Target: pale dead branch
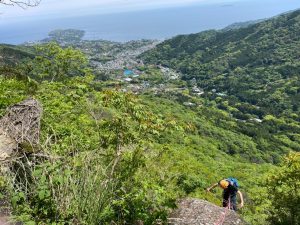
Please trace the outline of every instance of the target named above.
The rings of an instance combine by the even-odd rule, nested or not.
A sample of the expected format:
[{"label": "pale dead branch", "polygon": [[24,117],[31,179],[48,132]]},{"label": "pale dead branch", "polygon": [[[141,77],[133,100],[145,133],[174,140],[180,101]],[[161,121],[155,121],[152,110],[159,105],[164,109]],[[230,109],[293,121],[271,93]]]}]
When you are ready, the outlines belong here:
[{"label": "pale dead branch", "polygon": [[9,6],[18,6],[24,9],[30,7],[34,7],[40,4],[41,0],[0,0],[0,4],[1,4]]}]

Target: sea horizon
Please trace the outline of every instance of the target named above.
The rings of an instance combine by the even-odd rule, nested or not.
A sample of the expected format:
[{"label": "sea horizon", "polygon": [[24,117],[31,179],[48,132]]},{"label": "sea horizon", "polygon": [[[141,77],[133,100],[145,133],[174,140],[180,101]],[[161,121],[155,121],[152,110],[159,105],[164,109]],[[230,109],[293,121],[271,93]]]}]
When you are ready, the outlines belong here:
[{"label": "sea horizon", "polygon": [[[268,18],[293,10],[300,8],[300,2],[295,4],[285,5],[281,3],[271,5],[260,3],[257,1],[247,1],[243,2],[237,2],[225,4],[203,5],[190,5],[190,6],[148,10],[99,15],[89,15],[73,17],[59,18],[42,18],[35,20],[14,21],[6,24],[0,22],[0,43],[11,44],[21,44],[27,42],[33,42],[45,39],[50,31],[58,29],[73,29],[84,30],[86,33],[83,39],[90,40],[105,40],[121,42],[125,42],[133,40],[149,39],[158,40],[164,40],[178,35],[196,33],[206,30],[213,29],[221,29],[234,23]],[[275,0],[276,3],[281,1]],[[270,0],[264,2],[271,2]]]}]

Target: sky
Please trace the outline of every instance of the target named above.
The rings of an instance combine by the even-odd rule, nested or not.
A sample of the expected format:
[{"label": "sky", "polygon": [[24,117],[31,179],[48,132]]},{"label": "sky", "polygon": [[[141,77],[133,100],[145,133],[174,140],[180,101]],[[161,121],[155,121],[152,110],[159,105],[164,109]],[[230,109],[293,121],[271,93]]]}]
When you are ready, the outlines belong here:
[{"label": "sky", "polygon": [[300,9],[300,0],[41,0],[40,6],[24,9],[0,5],[0,43],[20,44],[29,41],[35,41],[40,40],[46,37],[50,31],[57,29],[80,29],[86,32],[85,38],[90,39],[101,39],[117,41],[125,41],[143,39],[157,39],[161,40],[175,36],[179,34],[188,34],[210,29],[221,29],[233,23],[261,19],[269,18],[291,10]]},{"label": "sky", "polygon": [[[19,7],[5,6],[0,4],[0,24],[6,23],[7,24],[15,21],[26,20],[46,19],[65,18],[77,16],[109,14],[115,13],[147,10],[168,8],[192,5],[208,5],[219,4],[229,5],[244,2],[254,2],[258,0],[39,0],[42,2],[36,7],[30,7],[26,9],[23,9]],[[300,0],[281,0],[287,4],[300,2]],[[270,1],[266,0],[260,0],[261,3],[265,1],[268,5]],[[20,0],[23,1],[39,1],[37,0]],[[2,0],[7,2],[10,0]]]},{"label": "sky", "polygon": [[20,18],[29,20],[37,17],[42,18],[40,17],[46,18],[53,17],[51,18],[60,17],[68,17],[91,14],[108,14],[113,13],[133,11],[148,10],[160,8],[166,8],[190,5],[193,4],[209,4],[222,3],[227,4],[233,2],[242,1],[246,0],[42,0],[38,7],[28,8],[25,10],[18,7],[4,6],[0,6],[1,17],[0,18],[2,21],[5,20],[19,20]]}]

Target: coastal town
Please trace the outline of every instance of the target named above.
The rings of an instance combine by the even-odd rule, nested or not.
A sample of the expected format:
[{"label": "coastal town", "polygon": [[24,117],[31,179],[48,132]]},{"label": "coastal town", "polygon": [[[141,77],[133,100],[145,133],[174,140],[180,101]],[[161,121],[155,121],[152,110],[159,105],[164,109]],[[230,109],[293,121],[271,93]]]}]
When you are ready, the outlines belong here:
[{"label": "coastal town", "polygon": [[[170,68],[160,65],[145,65],[139,56],[143,53],[156,47],[162,41],[156,40],[140,40],[125,42],[125,43],[102,40],[85,40],[84,37],[85,32],[80,30],[69,29],[65,30],[55,30],[49,33],[48,37],[38,42],[41,44],[56,41],[61,47],[72,47],[84,52],[89,61],[90,66],[93,70],[97,80],[102,84],[108,88],[115,87],[124,92],[131,92],[135,94],[141,94],[150,93],[154,95],[159,95],[174,96],[181,99],[183,105],[189,107],[198,106],[191,98],[198,98],[205,94],[204,90],[198,87],[195,79],[188,82],[181,79],[182,74]],[[26,43],[27,46],[35,45],[36,43]],[[215,93],[221,95],[224,93]]]}]

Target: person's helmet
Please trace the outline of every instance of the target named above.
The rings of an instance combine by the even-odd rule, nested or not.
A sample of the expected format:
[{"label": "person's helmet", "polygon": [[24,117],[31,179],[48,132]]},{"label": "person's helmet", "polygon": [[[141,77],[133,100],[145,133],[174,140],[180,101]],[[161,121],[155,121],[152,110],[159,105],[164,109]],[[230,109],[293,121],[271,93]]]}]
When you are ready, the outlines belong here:
[{"label": "person's helmet", "polygon": [[229,181],[225,180],[222,180],[219,182],[219,186],[224,189],[226,189],[229,185]]}]

